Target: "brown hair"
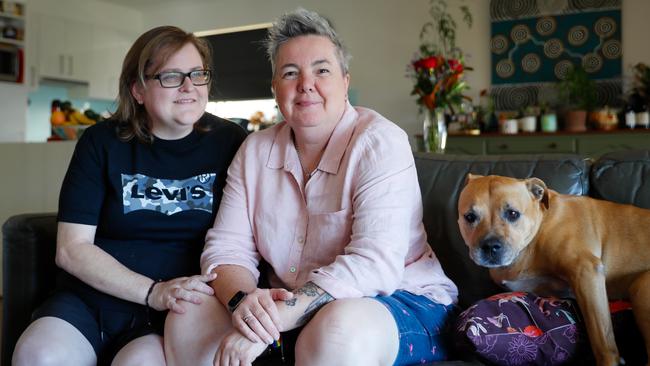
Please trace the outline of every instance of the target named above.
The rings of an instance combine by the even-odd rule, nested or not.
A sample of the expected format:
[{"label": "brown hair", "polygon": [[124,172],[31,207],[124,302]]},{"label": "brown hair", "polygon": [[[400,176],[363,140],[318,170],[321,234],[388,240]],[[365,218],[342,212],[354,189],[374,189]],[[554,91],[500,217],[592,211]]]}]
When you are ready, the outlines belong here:
[{"label": "brown hair", "polygon": [[131,86],[137,82],[145,89],[146,75],[151,75],[157,73],[170,57],[187,43],[194,45],[198,51],[203,62],[203,68],[209,68],[212,64],[211,49],[206,41],[177,27],[171,26],[159,26],[144,33],[135,41],[125,56],[119,81],[118,104],[117,109],[111,117],[118,121],[118,135],[121,140],[128,141],[135,137],[141,142],[150,143],[154,141],[150,129],[150,120],[147,112],[143,105],[138,104],[131,92]]}]

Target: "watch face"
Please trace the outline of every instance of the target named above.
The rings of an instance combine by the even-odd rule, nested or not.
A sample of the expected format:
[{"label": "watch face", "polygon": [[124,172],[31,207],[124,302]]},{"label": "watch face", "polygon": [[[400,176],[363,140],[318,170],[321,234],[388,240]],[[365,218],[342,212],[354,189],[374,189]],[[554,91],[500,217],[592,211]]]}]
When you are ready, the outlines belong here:
[{"label": "watch face", "polygon": [[247,293],[242,291],[238,291],[229,301],[227,305],[230,312],[233,312],[241,302],[247,295]]}]

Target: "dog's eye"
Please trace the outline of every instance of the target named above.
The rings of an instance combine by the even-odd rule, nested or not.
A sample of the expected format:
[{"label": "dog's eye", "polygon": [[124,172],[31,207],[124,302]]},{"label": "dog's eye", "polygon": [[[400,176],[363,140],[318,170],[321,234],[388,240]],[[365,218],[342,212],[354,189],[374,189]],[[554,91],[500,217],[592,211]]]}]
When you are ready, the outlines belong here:
[{"label": "dog's eye", "polygon": [[478,216],[475,214],[471,212],[466,214],[465,213],[464,217],[467,223],[471,224],[475,223],[478,219]]},{"label": "dog's eye", "polygon": [[511,222],[514,222],[519,219],[520,215],[521,214],[517,211],[512,209],[507,209],[505,215],[506,215],[506,219]]}]

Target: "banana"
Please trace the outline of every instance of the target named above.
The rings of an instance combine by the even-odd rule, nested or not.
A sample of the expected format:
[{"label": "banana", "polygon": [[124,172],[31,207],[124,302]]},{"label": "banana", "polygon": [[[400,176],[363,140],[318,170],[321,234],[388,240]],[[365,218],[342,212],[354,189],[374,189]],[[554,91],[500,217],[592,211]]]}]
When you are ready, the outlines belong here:
[{"label": "banana", "polygon": [[72,122],[83,125],[92,125],[96,123],[96,121],[87,117],[86,115],[78,111],[75,111],[70,114],[70,118]]}]

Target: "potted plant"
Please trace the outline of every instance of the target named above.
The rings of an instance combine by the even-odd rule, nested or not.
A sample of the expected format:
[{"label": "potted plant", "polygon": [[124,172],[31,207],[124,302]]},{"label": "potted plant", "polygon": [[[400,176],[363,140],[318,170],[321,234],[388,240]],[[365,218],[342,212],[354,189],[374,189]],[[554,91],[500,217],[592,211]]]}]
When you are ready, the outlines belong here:
[{"label": "potted plant", "polygon": [[535,132],[537,129],[537,117],[539,113],[540,108],[536,106],[527,106],[520,111],[520,115],[518,120],[519,128],[522,132],[531,133]]},{"label": "potted plant", "polygon": [[634,92],[638,93],[641,98],[646,105],[650,105],[650,67],[644,63],[638,63],[633,67],[634,71]]},{"label": "potted plant", "polygon": [[[430,0],[430,6],[429,13],[432,19],[423,25],[420,34],[420,44],[419,51],[409,65],[408,76],[415,82],[411,94],[417,96],[417,102],[425,116],[424,123],[424,137],[425,151],[432,151],[443,152],[446,136],[446,127],[444,119],[444,114],[448,109],[453,115],[455,107],[457,108],[466,97],[462,93],[469,88],[464,79],[464,70],[472,70],[464,64],[462,51],[456,47],[456,33],[457,23],[449,11],[446,0]],[[467,6],[460,6],[464,22],[471,27],[472,17]]]},{"label": "potted plant", "polygon": [[557,131],[557,116],[555,111],[548,102],[541,102],[541,112],[540,123],[541,131],[548,133],[553,133]]},{"label": "potted plant", "polygon": [[596,103],[596,84],[589,76],[582,66],[575,66],[568,71],[564,80],[559,83],[559,94],[560,98],[565,104],[566,109],[565,116],[565,129],[569,131],[574,131],[578,132],[586,130],[587,111],[593,108]]}]

